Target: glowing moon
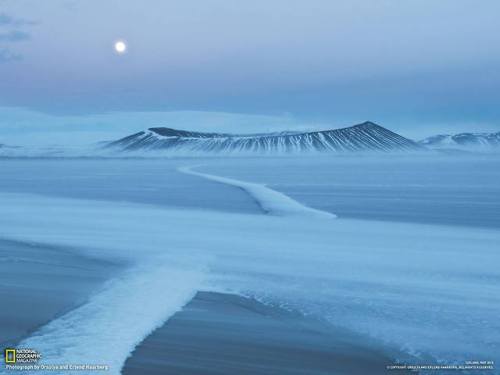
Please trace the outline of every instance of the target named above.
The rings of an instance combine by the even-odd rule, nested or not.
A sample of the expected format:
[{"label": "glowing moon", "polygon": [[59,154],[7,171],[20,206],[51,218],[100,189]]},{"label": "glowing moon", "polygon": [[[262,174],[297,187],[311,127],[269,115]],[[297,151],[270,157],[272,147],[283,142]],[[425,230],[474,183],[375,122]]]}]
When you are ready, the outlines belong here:
[{"label": "glowing moon", "polygon": [[114,46],[116,52],[120,54],[122,54],[126,52],[127,48],[127,46],[125,42],[123,41],[117,41]]}]

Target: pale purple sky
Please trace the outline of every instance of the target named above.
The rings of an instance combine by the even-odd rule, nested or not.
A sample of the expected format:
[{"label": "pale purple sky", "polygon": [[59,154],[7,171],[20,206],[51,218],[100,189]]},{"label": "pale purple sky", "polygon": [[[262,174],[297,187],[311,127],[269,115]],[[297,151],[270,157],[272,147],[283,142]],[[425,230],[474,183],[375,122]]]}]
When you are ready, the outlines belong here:
[{"label": "pale purple sky", "polygon": [[[58,130],[64,131],[65,117],[68,130],[74,130],[75,117],[79,123],[95,115],[110,118],[99,125],[88,123],[87,131],[115,129],[122,113],[175,112],[180,123],[186,124],[180,111],[202,111],[269,116],[296,127],[318,124],[346,125],[368,119],[409,134],[430,134],[447,130],[500,130],[500,22],[500,2],[495,0],[391,0],[296,0],[237,1],[233,0],[140,0],[0,0],[0,131],[24,122],[29,114],[47,120],[17,128],[18,132],[37,126],[39,131],[51,128],[51,122],[60,123]],[[113,51],[113,43],[120,38],[128,43],[128,52],[120,56]],[[155,118],[155,123],[139,123],[135,128],[154,126],[164,118]],[[235,120],[234,131],[241,131],[241,123]],[[22,113],[23,119],[12,117],[13,112]],[[121,113],[113,120],[111,113]]]}]

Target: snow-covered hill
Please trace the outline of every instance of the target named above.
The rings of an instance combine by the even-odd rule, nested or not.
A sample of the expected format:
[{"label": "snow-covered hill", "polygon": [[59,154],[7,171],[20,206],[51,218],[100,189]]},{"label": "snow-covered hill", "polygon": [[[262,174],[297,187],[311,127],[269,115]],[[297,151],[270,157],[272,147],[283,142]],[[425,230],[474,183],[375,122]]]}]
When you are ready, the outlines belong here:
[{"label": "snow-covered hill", "polygon": [[367,122],[354,126],[340,129],[309,132],[290,132],[259,134],[240,135],[221,133],[207,133],[179,130],[168,128],[152,128],[109,143],[106,147],[124,151],[153,150],[168,150],[178,152],[225,153],[283,153],[306,152],[337,152],[360,151],[416,151],[424,148],[413,141],[371,122]]},{"label": "snow-covered hill", "polygon": [[475,151],[486,150],[500,150],[500,132],[495,133],[463,133],[452,135],[445,134],[432,136],[419,141],[420,145],[430,148],[443,149],[461,149]]}]

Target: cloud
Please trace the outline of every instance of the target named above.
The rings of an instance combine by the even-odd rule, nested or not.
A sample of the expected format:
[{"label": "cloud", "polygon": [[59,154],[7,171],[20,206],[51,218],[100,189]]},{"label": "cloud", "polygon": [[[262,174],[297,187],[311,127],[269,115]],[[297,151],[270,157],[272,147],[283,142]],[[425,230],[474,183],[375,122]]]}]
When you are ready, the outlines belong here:
[{"label": "cloud", "polygon": [[0,26],[6,26],[4,25],[11,26],[18,26],[33,25],[36,23],[33,21],[31,21],[19,18],[15,18],[5,13],[0,13]]},{"label": "cloud", "polygon": [[0,25],[11,25],[14,21],[14,19],[10,16],[4,13],[0,13]]},{"label": "cloud", "polygon": [[[12,43],[26,41],[31,39],[31,34],[25,31],[16,29],[12,30],[12,28],[24,28],[24,27],[37,24],[35,22],[20,18],[16,18],[6,13],[0,13],[0,27],[9,31],[0,32],[0,42],[7,43]],[[9,48],[4,47],[0,47],[0,63],[15,61],[18,61],[22,59],[22,55],[11,51]]]},{"label": "cloud", "polygon": [[14,53],[8,49],[6,48],[0,48],[0,63],[2,63],[12,61],[18,61],[22,59],[22,56],[19,54]]},{"label": "cloud", "polygon": [[8,32],[0,33],[0,42],[16,42],[28,40],[31,38],[30,34],[26,32],[18,30],[14,30]]}]

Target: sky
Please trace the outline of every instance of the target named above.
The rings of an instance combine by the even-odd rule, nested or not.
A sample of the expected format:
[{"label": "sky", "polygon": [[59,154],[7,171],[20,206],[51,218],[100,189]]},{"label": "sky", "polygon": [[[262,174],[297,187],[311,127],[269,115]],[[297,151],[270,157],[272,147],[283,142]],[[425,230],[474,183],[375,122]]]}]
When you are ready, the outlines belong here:
[{"label": "sky", "polygon": [[[77,138],[88,141],[128,134],[152,126],[162,126],[245,132],[274,128],[301,129],[340,127],[370,120],[413,138],[446,132],[479,131],[500,131],[500,2],[496,0],[259,0],[247,1],[225,0],[0,0],[0,142],[49,141]],[[113,47],[119,39],[127,44],[127,53],[117,54]]]}]

